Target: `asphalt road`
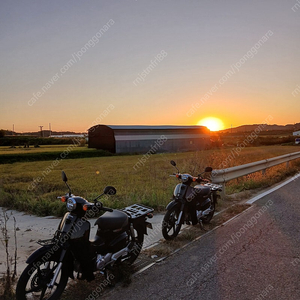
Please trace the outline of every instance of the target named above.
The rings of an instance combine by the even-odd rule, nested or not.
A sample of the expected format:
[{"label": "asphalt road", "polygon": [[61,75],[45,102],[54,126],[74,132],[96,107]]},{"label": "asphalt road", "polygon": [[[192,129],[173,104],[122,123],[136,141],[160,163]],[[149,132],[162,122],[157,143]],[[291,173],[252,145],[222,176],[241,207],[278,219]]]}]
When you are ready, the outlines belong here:
[{"label": "asphalt road", "polygon": [[219,300],[223,299],[246,300],[278,299],[299,300],[300,296],[300,184],[299,178],[285,186],[259,200],[247,211],[218,229],[211,232],[189,246],[142,273],[132,278],[132,282],[127,288],[119,286],[100,299],[184,299]]}]

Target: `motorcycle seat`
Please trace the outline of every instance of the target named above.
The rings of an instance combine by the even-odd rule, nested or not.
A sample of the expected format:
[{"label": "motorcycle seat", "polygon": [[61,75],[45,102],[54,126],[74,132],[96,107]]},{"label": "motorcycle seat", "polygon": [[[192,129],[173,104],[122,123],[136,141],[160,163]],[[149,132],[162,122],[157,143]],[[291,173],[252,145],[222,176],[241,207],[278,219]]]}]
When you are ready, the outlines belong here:
[{"label": "motorcycle seat", "polygon": [[210,192],[211,188],[210,190],[210,187],[205,186],[201,185],[197,185],[193,188],[197,190],[196,191],[197,195],[202,196],[208,196]]},{"label": "motorcycle seat", "polygon": [[121,211],[117,210],[113,210],[113,212],[106,212],[96,220],[95,225],[98,225],[98,228],[101,229],[107,229],[112,230],[119,229],[125,227],[128,223],[128,218],[127,214]]}]

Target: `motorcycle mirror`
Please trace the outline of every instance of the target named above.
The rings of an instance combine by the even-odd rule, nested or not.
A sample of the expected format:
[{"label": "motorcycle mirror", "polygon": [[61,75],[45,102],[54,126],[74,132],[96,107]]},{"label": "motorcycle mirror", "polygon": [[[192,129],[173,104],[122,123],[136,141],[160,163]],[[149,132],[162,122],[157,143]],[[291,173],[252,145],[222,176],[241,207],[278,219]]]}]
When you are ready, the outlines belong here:
[{"label": "motorcycle mirror", "polygon": [[112,186],[106,186],[104,189],[103,193],[106,194],[111,195],[115,195],[116,193],[116,189]]},{"label": "motorcycle mirror", "polygon": [[62,171],[62,180],[65,182],[67,182],[67,177],[64,171]]},{"label": "motorcycle mirror", "polygon": [[213,168],[212,170],[212,167],[206,167],[205,170],[205,172],[212,172]]},{"label": "motorcycle mirror", "polygon": [[176,166],[176,162],[172,160],[170,162],[172,166],[173,164],[174,168]]}]

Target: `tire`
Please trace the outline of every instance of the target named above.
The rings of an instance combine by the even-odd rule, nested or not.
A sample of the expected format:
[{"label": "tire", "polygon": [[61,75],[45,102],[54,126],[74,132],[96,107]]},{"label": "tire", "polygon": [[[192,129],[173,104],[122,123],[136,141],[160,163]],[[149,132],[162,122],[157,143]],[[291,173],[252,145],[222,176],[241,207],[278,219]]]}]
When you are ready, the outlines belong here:
[{"label": "tire", "polygon": [[180,231],[181,227],[183,223],[183,214],[182,216],[179,224],[177,226],[176,224],[179,214],[179,210],[177,206],[174,206],[174,207],[167,211],[164,217],[162,225],[162,231],[163,237],[167,240],[171,240],[175,238],[178,234]]},{"label": "tire", "polygon": [[211,220],[213,217],[215,210],[215,202],[212,202],[211,207],[210,207],[212,210],[209,214],[201,218],[201,219],[204,224],[208,224]]},{"label": "tire", "polygon": [[143,245],[144,237],[144,231],[142,227],[143,226],[136,226],[134,231],[135,237],[133,238],[129,233],[129,242],[133,243],[132,244],[132,247],[129,253],[127,258],[124,260],[129,264],[133,264],[139,255]]},{"label": "tire", "polygon": [[59,273],[56,281],[53,288],[49,289],[47,285],[51,280],[53,278],[53,274],[58,264],[57,260],[50,257],[48,261],[44,261],[40,258],[39,258],[25,268],[18,281],[16,289],[16,300],[35,299],[54,300],[59,298],[63,292],[67,283],[68,279],[68,275],[67,270],[63,265]]}]

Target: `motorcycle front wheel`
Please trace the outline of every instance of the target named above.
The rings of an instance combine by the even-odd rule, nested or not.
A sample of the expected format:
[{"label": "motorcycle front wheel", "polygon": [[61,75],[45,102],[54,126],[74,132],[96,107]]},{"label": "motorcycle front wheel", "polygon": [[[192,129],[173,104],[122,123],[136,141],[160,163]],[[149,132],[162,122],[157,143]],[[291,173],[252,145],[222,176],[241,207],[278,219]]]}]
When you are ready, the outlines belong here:
[{"label": "motorcycle front wheel", "polygon": [[58,275],[53,288],[49,288],[48,285],[52,279],[55,271],[59,263],[50,257],[49,260],[44,262],[44,260],[38,259],[30,264],[25,268],[18,281],[16,289],[16,299],[19,300],[31,299],[50,300],[54,300],[60,297],[64,290],[68,280],[68,276],[67,271],[63,266]]},{"label": "motorcycle front wheel", "polygon": [[178,206],[177,208],[176,206],[167,211],[164,217],[162,225],[162,231],[163,237],[167,240],[171,240],[175,238],[178,234],[180,231],[183,221],[183,214],[179,223],[180,224],[176,224],[178,220],[179,212]]}]

